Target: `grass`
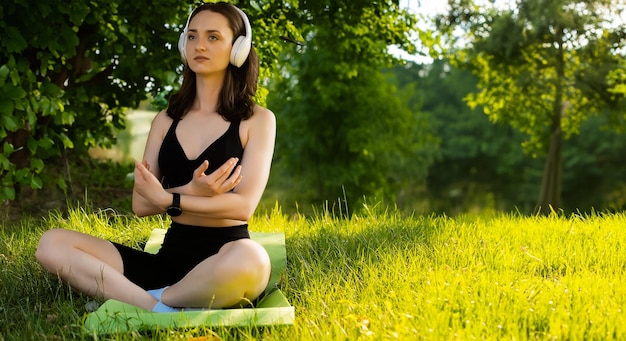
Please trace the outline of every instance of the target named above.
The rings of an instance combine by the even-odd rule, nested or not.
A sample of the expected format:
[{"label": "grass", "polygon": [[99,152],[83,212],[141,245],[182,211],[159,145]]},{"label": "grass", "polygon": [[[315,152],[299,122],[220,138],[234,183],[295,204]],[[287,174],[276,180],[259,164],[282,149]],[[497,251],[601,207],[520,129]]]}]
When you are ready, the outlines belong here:
[{"label": "grass", "polygon": [[288,262],[282,289],[296,311],[295,325],[291,326],[260,328],[201,328],[130,333],[95,337],[80,333],[87,298],[72,291],[38,266],[33,256],[39,235],[45,230],[57,227],[75,229],[120,242],[140,247],[152,228],[166,226],[167,222],[160,218],[141,219],[118,215],[111,211],[96,212],[86,209],[70,209],[67,214],[52,213],[44,219],[23,218],[18,224],[4,224],[0,229],[0,340],[62,340],[66,339],[147,340],[384,340],[388,339],[461,340],[475,339],[600,340],[626,338],[626,267],[626,213],[616,213],[563,216],[556,213],[548,217],[505,214],[463,215],[459,217],[408,215],[378,207],[365,207],[361,213],[349,219],[339,219],[320,213],[313,217],[287,216],[277,206],[271,213],[256,215],[250,225],[253,231],[285,231]]}]

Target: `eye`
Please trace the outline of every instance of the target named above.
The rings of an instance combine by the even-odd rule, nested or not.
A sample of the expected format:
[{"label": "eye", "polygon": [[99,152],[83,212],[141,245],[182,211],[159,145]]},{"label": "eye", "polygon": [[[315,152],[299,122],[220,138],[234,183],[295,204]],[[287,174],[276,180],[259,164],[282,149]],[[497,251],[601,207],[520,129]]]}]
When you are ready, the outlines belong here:
[{"label": "eye", "polygon": [[209,35],[208,39],[211,41],[219,40],[219,38],[215,35]]},{"label": "eye", "polygon": [[191,34],[190,33],[187,37],[188,40],[193,40],[195,39],[195,35]]}]

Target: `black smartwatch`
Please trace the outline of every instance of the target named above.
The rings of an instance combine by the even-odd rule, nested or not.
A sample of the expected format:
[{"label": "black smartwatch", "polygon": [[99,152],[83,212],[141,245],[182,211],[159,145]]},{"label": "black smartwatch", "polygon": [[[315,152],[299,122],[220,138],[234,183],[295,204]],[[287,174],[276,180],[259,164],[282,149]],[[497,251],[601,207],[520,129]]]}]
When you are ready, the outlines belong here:
[{"label": "black smartwatch", "polygon": [[180,194],[178,193],[173,193],[173,200],[171,206],[167,208],[166,213],[171,216],[174,217],[179,216],[182,214],[182,210],[180,206]]}]

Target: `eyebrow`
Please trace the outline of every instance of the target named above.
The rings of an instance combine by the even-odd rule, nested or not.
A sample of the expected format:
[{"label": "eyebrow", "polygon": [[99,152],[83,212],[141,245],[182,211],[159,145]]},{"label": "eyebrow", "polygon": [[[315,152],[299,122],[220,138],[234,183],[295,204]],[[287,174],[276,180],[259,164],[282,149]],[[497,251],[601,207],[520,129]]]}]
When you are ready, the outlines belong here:
[{"label": "eyebrow", "polygon": [[[218,33],[216,34],[222,35],[222,34],[219,30],[213,29],[208,29],[210,30],[206,30],[205,32],[212,33]],[[198,30],[196,29],[189,29],[188,32],[191,32],[198,33]]]}]

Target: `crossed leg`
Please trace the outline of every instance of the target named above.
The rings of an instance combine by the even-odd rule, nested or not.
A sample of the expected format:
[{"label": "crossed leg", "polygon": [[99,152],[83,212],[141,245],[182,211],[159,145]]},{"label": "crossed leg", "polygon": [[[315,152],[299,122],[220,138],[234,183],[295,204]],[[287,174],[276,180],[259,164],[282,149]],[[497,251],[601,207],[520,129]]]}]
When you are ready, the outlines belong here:
[{"label": "crossed leg", "polygon": [[[60,229],[46,231],[40,240],[35,257],[47,271],[57,275],[76,289],[88,295],[107,299],[111,298],[150,310],[156,305],[157,300],[145,290],[127,279],[123,274],[123,261],[115,246],[108,241],[75,231]],[[161,296],[162,302],[172,307],[221,308],[243,304],[258,297],[266,287],[271,273],[270,257],[261,245],[249,239],[240,239],[226,244],[214,255],[206,259],[196,266],[181,280],[166,289]]]},{"label": "crossed leg", "polygon": [[151,310],[158,301],[144,290],[126,278],[123,274],[123,264],[121,256],[113,244],[108,241],[75,231],[62,229],[53,229],[44,233],[40,240],[36,253],[36,258],[45,269],[59,277],[75,289],[93,297],[113,298],[146,309]]},{"label": "crossed leg", "polygon": [[195,267],[180,281],[166,289],[161,296],[163,303],[175,307],[206,308],[220,308],[236,306],[240,304],[245,305],[256,298],[266,289],[271,273],[271,265],[269,256],[264,248],[258,243],[250,239],[241,239],[224,244],[218,253],[204,260]]}]

